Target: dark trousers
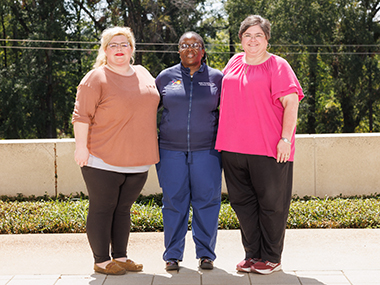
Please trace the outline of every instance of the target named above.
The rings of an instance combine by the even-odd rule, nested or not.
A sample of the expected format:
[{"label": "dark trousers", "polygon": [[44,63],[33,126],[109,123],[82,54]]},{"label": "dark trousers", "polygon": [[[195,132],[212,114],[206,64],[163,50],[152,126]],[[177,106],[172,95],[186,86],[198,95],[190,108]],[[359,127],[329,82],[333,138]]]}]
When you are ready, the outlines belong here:
[{"label": "dark trousers", "polygon": [[228,193],[231,205],[236,213],[239,220],[241,229],[242,241],[246,254],[246,258],[260,258],[275,263],[281,262],[285,232],[291,199],[292,191],[293,162],[277,163],[276,159],[264,156],[242,154],[227,152],[222,152],[222,160]]},{"label": "dark trousers", "polygon": [[90,167],[82,167],[82,174],[86,184],[89,196],[89,209],[87,218],[86,231],[96,264],[110,260],[110,246],[111,248],[111,256],[114,258],[126,257],[127,246],[129,238],[130,228],[130,209],[132,205],[138,197],[147,179],[148,172],[140,173],[120,173],[98,169]]}]

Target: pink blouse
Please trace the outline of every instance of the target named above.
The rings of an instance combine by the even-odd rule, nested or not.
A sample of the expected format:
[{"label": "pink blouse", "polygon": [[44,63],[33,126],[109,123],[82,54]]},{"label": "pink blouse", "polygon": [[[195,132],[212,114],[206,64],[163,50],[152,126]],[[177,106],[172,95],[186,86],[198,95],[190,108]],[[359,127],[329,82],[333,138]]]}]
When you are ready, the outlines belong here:
[{"label": "pink blouse", "polygon": [[[273,54],[268,60],[261,64],[257,65],[249,65],[243,62],[245,53],[239,53],[232,57],[223,70],[224,76],[222,84],[219,125],[215,149],[225,151],[272,157],[277,158],[277,144],[281,138],[284,108],[278,98],[294,93],[298,94],[300,101],[304,96],[302,89],[294,72],[286,60]],[[295,130],[291,138],[292,146],[289,162],[294,160],[294,144]]]}]

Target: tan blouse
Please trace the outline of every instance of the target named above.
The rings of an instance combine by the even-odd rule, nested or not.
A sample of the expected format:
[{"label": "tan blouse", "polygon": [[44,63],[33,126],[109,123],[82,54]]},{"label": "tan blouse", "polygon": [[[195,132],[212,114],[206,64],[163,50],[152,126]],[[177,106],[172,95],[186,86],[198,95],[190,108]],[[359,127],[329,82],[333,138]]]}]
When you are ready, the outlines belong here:
[{"label": "tan blouse", "polygon": [[130,76],[124,76],[116,73],[103,66],[88,72],[79,85],[72,119],[72,123],[80,122],[89,124],[88,147],[90,153],[111,165],[118,166],[138,166],[154,164],[159,161],[157,138],[157,130],[156,119],[157,109],[160,99],[159,94],[156,88],[154,79],[144,67],[136,64],[134,74]]}]

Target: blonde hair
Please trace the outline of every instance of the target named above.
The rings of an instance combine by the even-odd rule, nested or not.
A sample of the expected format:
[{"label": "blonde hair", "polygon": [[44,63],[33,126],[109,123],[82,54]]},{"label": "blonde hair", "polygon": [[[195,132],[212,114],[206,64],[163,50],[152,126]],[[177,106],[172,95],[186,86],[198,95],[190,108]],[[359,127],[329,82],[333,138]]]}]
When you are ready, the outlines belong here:
[{"label": "blonde hair", "polygon": [[132,51],[132,55],[131,60],[133,65],[134,60],[135,46],[135,39],[134,35],[132,31],[129,27],[123,27],[115,26],[117,27],[108,28],[103,31],[101,37],[101,45],[98,51],[98,53],[95,64],[94,63],[94,68],[98,68],[99,67],[107,64],[107,57],[105,51],[105,50],[112,39],[115,36],[121,35],[126,37],[131,47]]}]

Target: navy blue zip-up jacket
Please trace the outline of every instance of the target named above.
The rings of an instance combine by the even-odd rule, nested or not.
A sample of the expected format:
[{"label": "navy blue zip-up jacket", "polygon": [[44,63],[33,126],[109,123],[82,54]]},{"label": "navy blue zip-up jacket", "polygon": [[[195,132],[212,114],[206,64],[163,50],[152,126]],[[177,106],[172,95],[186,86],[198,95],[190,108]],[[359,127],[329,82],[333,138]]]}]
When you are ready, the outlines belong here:
[{"label": "navy blue zip-up jacket", "polygon": [[159,127],[159,145],[162,149],[181,151],[194,151],[205,150],[214,148],[218,123],[219,113],[218,109],[220,98],[221,86],[223,75],[220,71],[212,68],[203,63],[198,71],[191,76],[189,68],[186,68],[180,63],[162,71],[156,78],[156,85],[161,96],[161,103],[163,107],[163,111]]}]

